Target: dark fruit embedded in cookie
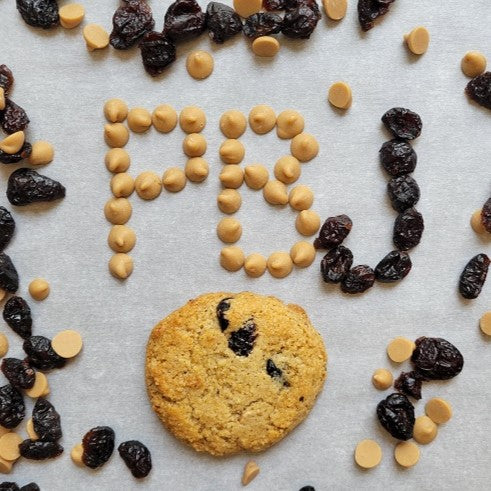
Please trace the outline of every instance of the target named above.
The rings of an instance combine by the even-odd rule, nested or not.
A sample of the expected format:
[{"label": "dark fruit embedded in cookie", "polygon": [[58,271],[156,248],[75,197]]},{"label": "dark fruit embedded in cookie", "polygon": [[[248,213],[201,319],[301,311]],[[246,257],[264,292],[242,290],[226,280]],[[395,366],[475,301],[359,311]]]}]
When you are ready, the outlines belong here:
[{"label": "dark fruit embedded in cookie", "polygon": [[59,13],[57,0],[16,0],[17,9],[25,22],[29,25],[35,27],[39,27],[44,29],[48,29],[59,24]]},{"label": "dark fruit embedded in cookie", "polygon": [[16,104],[11,100],[9,98],[5,98],[5,108],[0,111],[0,124],[5,133],[10,134],[25,130],[29,124],[30,121],[24,109]]},{"label": "dark fruit embedded in cookie", "polygon": [[206,27],[206,15],[202,10],[196,0],[178,0],[170,5],[165,15],[164,27],[163,32],[168,38],[176,41],[180,41],[197,37],[205,31]]},{"label": "dark fruit embedded in cookie", "polygon": [[460,295],[467,299],[474,299],[478,297],[485,283],[489,267],[490,261],[489,257],[485,254],[482,253],[475,256],[467,263],[460,277],[459,286]]},{"label": "dark fruit embedded in cookie", "polygon": [[8,245],[12,238],[14,234],[15,230],[15,222],[13,217],[11,213],[4,207],[0,205],[0,252]]},{"label": "dark fruit embedded in cookie", "polygon": [[395,250],[385,256],[378,264],[375,269],[375,276],[378,281],[387,283],[399,281],[408,275],[412,267],[412,263],[409,254],[406,252]]},{"label": "dark fruit embedded in cookie", "polygon": [[19,446],[19,450],[22,457],[29,459],[36,460],[44,460],[54,458],[59,456],[63,451],[63,447],[56,442],[36,440],[27,439],[22,442]]},{"label": "dark fruit embedded in cookie", "polygon": [[269,376],[273,378],[280,378],[282,375],[282,370],[278,368],[275,364],[272,359],[268,359],[266,365],[266,370]]},{"label": "dark fruit embedded in cookie", "polygon": [[210,2],[207,7],[206,16],[206,22],[211,40],[218,44],[222,44],[229,39],[241,32],[243,27],[240,17],[232,7],[219,2]]},{"label": "dark fruit embedded in cookie", "polygon": [[3,319],[12,330],[20,336],[25,339],[32,335],[32,317],[30,308],[26,301],[22,298],[17,296],[12,296],[5,304],[3,312]]},{"label": "dark fruit embedded in cookie", "polygon": [[25,416],[25,406],[23,397],[21,392],[11,385],[11,384],[0,387],[0,425],[6,428],[11,429],[16,427],[21,423]]},{"label": "dark fruit embedded in cookie", "polygon": [[409,372],[402,372],[400,376],[396,380],[394,383],[394,388],[400,392],[404,394],[412,397],[417,400],[421,400],[422,394],[421,396],[422,382],[425,380],[419,372],[415,371]]},{"label": "dark fruit embedded in cookie", "polygon": [[32,388],[35,382],[35,371],[30,366],[27,360],[22,360],[15,358],[3,358],[1,365],[1,370],[12,386],[18,389],[28,389]]},{"label": "dark fruit embedded in cookie", "polygon": [[467,84],[466,91],[467,95],[473,100],[482,106],[491,109],[491,72],[488,71],[478,76],[473,79]]},{"label": "dark fruit embedded in cookie", "polygon": [[397,138],[405,140],[411,140],[416,138],[420,135],[422,128],[422,122],[420,116],[414,112],[405,108],[398,107],[388,110],[382,117],[382,121],[388,130]]},{"label": "dark fruit embedded in cookie", "polygon": [[41,370],[48,370],[56,368],[60,368],[64,366],[66,362],[66,360],[58,355],[53,349],[51,345],[51,341],[47,338],[43,336],[31,336],[24,341],[23,345],[23,349],[27,355],[27,358],[30,364],[34,367]]},{"label": "dark fruit embedded in cookie", "polygon": [[418,212],[415,208],[410,208],[399,214],[395,221],[393,232],[393,243],[399,250],[406,251],[416,246],[420,243],[424,228],[424,220],[422,214]]},{"label": "dark fruit embedded in cookie", "polygon": [[484,205],[481,212],[481,221],[483,225],[487,232],[491,233],[491,198],[489,198]]},{"label": "dark fruit embedded in cookie", "polygon": [[152,468],[152,463],[150,451],[148,449],[143,443],[135,440],[132,440],[121,443],[118,448],[118,451],[121,457],[135,478],[144,478],[149,474]]},{"label": "dark fruit embedded in cookie", "polygon": [[324,282],[338,283],[342,281],[348,273],[353,263],[353,254],[349,249],[341,245],[330,250],[324,257],[321,262],[321,272]]},{"label": "dark fruit embedded in cookie", "polygon": [[14,293],[18,290],[19,284],[19,279],[17,271],[9,256],[2,252],[0,255],[0,288],[10,293]]},{"label": "dark fruit embedded in cookie", "polygon": [[351,269],[341,282],[341,289],[344,293],[355,294],[362,293],[372,287],[375,281],[375,274],[372,268],[366,265],[358,265]]},{"label": "dark fruit embedded in cookie", "polygon": [[253,319],[248,319],[240,329],[231,333],[229,338],[228,345],[231,350],[237,355],[247,357],[251,352],[254,347],[255,341],[257,337],[256,330],[256,325]]},{"label": "dark fruit embedded in cookie", "polygon": [[8,165],[9,164],[14,164],[19,162],[27,158],[31,155],[32,151],[32,146],[29,142],[25,142],[20,150],[13,154],[9,154],[1,150],[0,151],[0,163]]},{"label": "dark fruit embedded in cookie", "polygon": [[141,51],[142,61],[145,69],[150,75],[154,77],[164,72],[167,67],[175,61],[176,57],[176,45],[163,34],[155,31],[150,31],[145,34],[139,45]]},{"label": "dark fruit embedded in cookie", "polygon": [[408,175],[404,175],[390,179],[387,187],[388,193],[392,206],[396,211],[401,212],[416,205],[418,203],[420,196],[420,189],[415,179]]},{"label": "dark fruit embedded in cookie", "polygon": [[405,395],[398,393],[393,393],[379,403],[377,407],[377,416],[382,426],[395,438],[402,440],[409,440],[413,435],[413,431],[415,420],[414,407]]},{"label": "dark fruit embedded in cookie", "polygon": [[41,441],[51,441],[53,442],[59,440],[62,436],[60,416],[52,404],[47,400],[43,398],[39,398],[34,406],[32,416],[32,420],[35,433],[36,433]]},{"label": "dark fruit embedded in cookie", "polygon": [[112,454],[114,449],[115,435],[114,431],[109,427],[103,426],[93,428],[86,433],[82,441],[83,451],[82,460],[85,465],[93,469],[95,469],[103,465],[108,461]]},{"label": "dark fruit embedded in cookie", "polygon": [[229,326],[229,321],[226,317],[225,313],[229,310],[231,306],[230,301],[233,298],[229,297],[220,301],[216,309],[217,317],[220,328],[222,332],[226,330]]},{"label": "dark fruit embedded in cookie", "polygon": [[350,218],[345,214],[340,215],[327,218],[320,230],[319,235],[315,240],[314,245],[317,248],[325,248],[329,249],[337,246],[341,244],[351,231],[353,224]]},{"label": "dark fruit embedded in cookie", "polygon": [[417,162],[417,155],[413,148],[406,140],[394,139],[384,143],[379,151],[380,161],[386,172],[395,177],[407,174],[412,172],[415,170]]}]

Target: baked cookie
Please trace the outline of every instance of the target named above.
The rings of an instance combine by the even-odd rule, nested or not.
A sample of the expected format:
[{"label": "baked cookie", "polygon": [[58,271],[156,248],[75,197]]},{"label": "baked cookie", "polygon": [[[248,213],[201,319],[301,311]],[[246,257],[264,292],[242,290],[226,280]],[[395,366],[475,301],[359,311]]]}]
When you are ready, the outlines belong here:
[{"label": "baked cookie", "polygon": [[153,408],[167,428],[177,437],[197,450],[220,456],[246,451],[258,452],[266,449],[284,437],[307,416],[325,380],[327,356],[321,336],[312,326],[304,310],[297,305],[286,305],[276,298],[245,292],[240,294],[224,293],[209,293],[201,296],[169,315],[152,330],[147,347],[146,369],[147,388]]}]

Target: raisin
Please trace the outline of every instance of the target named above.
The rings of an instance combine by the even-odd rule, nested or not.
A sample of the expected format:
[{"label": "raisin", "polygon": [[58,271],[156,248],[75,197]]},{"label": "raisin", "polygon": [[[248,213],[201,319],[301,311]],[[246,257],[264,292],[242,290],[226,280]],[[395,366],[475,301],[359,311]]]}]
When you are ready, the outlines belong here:
[{"label": "raisin", "polygon": [[30,483],[25,485],[20,488],[20,491],[41,491],[39,487],[36,483],[32,482]]},{"label": "raisin", "polygon": [[63,447],[56,442],[36,440],[27,439],[22,442],[19,446],[20,455],[27,459],[38,460],[44,460],[54,458],[59,456],[63,451]]},{"label": "raisin", "polygon": [[327,248],[327,249],[335,247],[341,244],[348,235],[352,228],[353,224],[351,220],[348,216],[343,214],[338,216],[330,217],[325,221],[320,230],[319,237],[315,239],[314,246],[317,248]]},{"label": "raisin", "polygon": [[460,294],[467,299],[474,299],[478,297],[481,291],[486,279],[490,261],[489,257],[485,254],[482,253],[475,256],[468,262],[460,276],[459,287]]},{"label": "raisin", "polygon": [[131,440],[121,443],[118,448],[118,451],[121,457],[135,478],[144,478],[149,474],[152,468],[152,463],[150,451],[148,449],[143,443],[135,440]]},{"label": "raisin", "polygon": [[489,109],[491,109],[491,72],[488,71],[476,77],[469,82],[466,87],[466,92],[469,97],[480,105]]},{"label": "raisin", "polygon": [[412,264],[411,260],[407,252],[403,252],[395,250],[387,254],[378,264],[375,269],[375,276],[378,281],[386,283],[395,282],[401,280],[407,276],[411,270]]},{"label": "raisin", "polygon": [[13,218],[11,213],[4,207],[0,205],[0,252],[8,245],[14,234],[15,230],[15,222]]},{"label": "raisin", "polygon": [[408,175],[402,175],[404,176],[395,177],[389,180],[387,187],[392,206],[396,211],[401,212],[416,205],[418,203],[420,196],[420,189],[415,179]]},{"label": "raisin", "polygon": [[113,28],[110,37],[110,44],[115,48],[119,50],[125,50],[130,48],[135,45],[142,36],[147,32],[153,30],[155,23],[152,14],[152,10],[146,1],[140,0],[130,0],[116,10],[112,18]]},{"label": "raisin", "polygon": [[10,258],[6,253],[0,252],[0,288],[10,293],[14,293],[18,290],[19,284],[19,279],[18,274],[15,267]]},{"label": "raisin", "polygon": [[14,77],[12,72],[8,67],[7,65],[3,64],[1,65],[0,66],[0,87],[4,89],[4,94],[7,95],[10,91],[14,83]]},{"label": "raisin", "polygon": [[308,485],[303,487],[298,491],[315,491],[315,488],[312,486]]},{"label": "raisin", "polygon": [[411,360],[417,371],[424,379],[433,380],[444,380],[453,378],[461,372],[464,364],[463,356],[457,348],[449,342],[441,338],[434,338],[422,337],[415,341],[416,347],[412,355]]},{"label": "raisin", "polygon": [[179,41],[194,38],[202,34],[206,28],[206,15],[202,10],[196,0],[178,0],[170,5],[165,15],[164,28],[163,32],[170,40]]},{"label": "raisin", "polygon": [[263,0],[263,8],[268,11],[279,10],[284,10],[286,7],[287,0]]},{"label": "raisin", "polygon": [[396,247],[401,250],[406,251],[418,245],[420,242],[424,229],[424,223],[423,216],[414,208],[410,208],[399,214],[395,221],[393,233],[393,242]]},{"label": "raisin", "polygon": [[410,372],[402,372],[400,376],[396,380],[394,384],[395,389],[404,394],[412,397],[417,400],[421,400],[422,394],[421,396],[422,382],[425,380],[418,371],[412,371]]},{"label": "raisin", "polygon": [[341,289],[344,293],[355,294],[364,292],[373,286],[375,279],[375,274],[372,268],[366,265],[359,265],[354,267],[353,267],[343,279],[341,283]]},{"label": "raisin", "polygon": [[373,28],[375,19],[386,14],[390,8],[390,4],[396,0],[358,0],[358,16],[360,25],[363,31],[367,31]]},{"label": "raisin", "polygon": [[14,482],[3,482],[1,483],[0,484],[0,491],[20,491],[20,489],[18,485]]},{"label": "raisin", "polygon": [[25,417],[25,409],[24,400],[21,392],[11,385],[11,384],[0,387],[0,425],[6,428],[11,429],[19,425]]},{"label": "raisin", "polygon": [[31,169],[25,168],[20,168],[11,174],[8,181],[7,197],[12,205],[23,206],[33,203],[40,202],[48,202],[64,198],[66,191],[64,186],[60,183],[46,176],[42,175]]},{"label": "raisin", "polygon": [[0,149],[0,163],[5,164],[12,164],[17,163],[27,158],[31,155],[32,151],[32,145],[28,142],[24,142],[22,148],[17,152],[13,154],[9,154],[4,152]]},{"label": "raisin", "polygon": [[82,460],[85,465],[93,469],[100,467],[108,461],[112,454],[114,449],[115,434],[111,427],[103,426],[93,428],[86,433],[82,440],[83,451]]},{"label": "raisin", "polygon": [[247,18],[244,24],[243,30],[246,37],[253,38],[279,33],[282,26],[282,19],[279,15],[272,13],[256,13]]},{"label": "raisin", "polygon": [[266,363],[266,371],[269,376],[273,378],[281,378],[283,373],[281,369],[278,368],[275,364],[272,359],[268,359]]},{"label": "raisin", "polygon": [[290,38],[308,39],[314,31],[321,16],[320,10],[315,0],[311,1],[306,1],[302,0],[295,8],[288,9],[283,19],[282,29],[282,33],[286,36]]},{"label": "raisin", "polygon": [[407,108],[396,107],[389,110],[382,117],[382,121],[388,130],[397,138],[408,140],[416,139],[420,134],[422,129],[422,122],[420,116]]},{"label": "raisin", "polygon": [[164,71],[169,65],[175,61],[176,57],[176,49],[175,45],[171,40],[167,39],[165,35],[154,31],[151,31],[145,34],[139,46],[140,47],[143,64],[145,69],[151,76],[155,77],[164,72]]},{"label": "raisin", "polygon": [[393,139],[383,144],[379,152],[380,156],[380,161],[386,172],[395,177],[407,174],[412,172],[415,170],[417,162],[417,154],[409,143],[403,140]]},{"label": "raisin", "polygon": [[338,283],[342,281],[348,273],[353,263],[353,254],[349,249],[341,245],[330,250],[324,257],[321,262],[321,273],[324,281],[330,283]]},{"label": "raisin", "polygon": [[47,400],[41,397],[37,400],[32,412],[32,420],[35,433],[38,435],[39,440],[55,442],[62,437],[62,431],[61,427],[60,416],[52,404]]},{"label": "raisin", "polygon": [[222,332],[226,330],[229,326],[229,320],[225,316],[225,312],[229,310],[231,306],[230,301],[233,297],[227,297],[219,302],[216,309],[216,313],[219,325]]},{"label": "raisin", "polygon": [[1,370],[12,386],[18,389],[29,389],[33,387],[35,380],[35,371],[30,366],[27,360],[22,360],[14,358],[3,358],[1,365]]},{"label": "raisin", "polygon": [[206,23],[211,40],[218,44],[222,44],[229,39],[241,32],[243,27],[240,16],[235,12],[233,8],[219,2],[210,2],[207,7],[206,16]]},{"label": "raisin", "polygon": [[3,312],[3,317],[5,321],[14,332],[25,339],[32,335],[32,319],[30,307],[24,299],[17,296],[13,296],[5,304]]},{"label": "raisin", "polygon": [[25,22],[29,25],[35,27],[40,27],[44,29],[48,29],[59,24],[59,14],[57,0],[16,0],[17,9]]},{"label": "raisin", "polygon": [[395,438],[401,440],[409,440],[413,435],[413,431],[415,420],[414,411],[414,407],[410,401],[405,395],[398,393],[392,393],[385,399],[380,402],[377,407],[377,416],[382,426]]},{"label": "raisin", "polygon": [[484,205],[482,209],[481,216],[481,221],[483,225],[487,232],[491,233],[491,198],[489,198]]},{"label": "raisin", "polygon": [[41,370],[49,370],[55,368],[60,368],[64,366],[66,361],[65,359],[56,354],[51,345],[51,341],[47,338],[43,336],[31,336],[23,342],[23,349],[27,355],[29,363],[34,367]]},{"label": "raisin", "polygon": [[240,329],[231,333],[228,343],[228,347],[238,356],[242,356],[247,357],[251,352],[253,348],[257,337],[256,330],[256,326],[253,320],[249,318]]},{"label": "raisin", "polygon": [[0,113],[0,124],[5,133],[10,134],[20,131],[24,131],[28,126],[30,121],[24,109],[19,106],[7,97],[5,100],[5,107]]}]

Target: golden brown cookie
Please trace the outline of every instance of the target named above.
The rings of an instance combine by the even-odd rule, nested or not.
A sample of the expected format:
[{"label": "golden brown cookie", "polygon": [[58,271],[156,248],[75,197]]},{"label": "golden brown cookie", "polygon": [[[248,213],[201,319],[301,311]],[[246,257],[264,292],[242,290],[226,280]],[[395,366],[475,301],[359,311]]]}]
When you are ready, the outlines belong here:
[{"label": "golden brown cookie", "polygon": [[258,452],[264,450],[280,440],[302,421],[310,411],[325,381],[327,356],[321,336],[312,326],[305,312],[297,305],[286,305],[276,298],[244,292],[239,294],[223,293],[209,293],[192,300],[160,322],[152,331],[147,345],[146,368],[147,387],[152,406],[166,427],[178,438],[189,444],[196,450],[220,456],[246,451]]}]

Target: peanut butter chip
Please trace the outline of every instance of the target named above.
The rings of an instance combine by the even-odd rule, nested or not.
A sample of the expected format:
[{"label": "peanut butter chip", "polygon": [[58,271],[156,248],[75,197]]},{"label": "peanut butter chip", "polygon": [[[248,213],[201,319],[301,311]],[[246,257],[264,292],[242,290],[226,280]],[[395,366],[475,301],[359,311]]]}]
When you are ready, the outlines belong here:
[{"label": "peanut butter chip", "polygon": [[[245,466],[243,472],[242,481],[241,481],[244,486],[248,485],[252,480],[256,478],[260,471],[260,469],[257,464],[253,461],[249,461]],[[237,1],[238,0],[234,0],[234,5]]]},{"label": "peanut butter chip", "polygon": [[72,460],[75,464],[80,466],[84,465],[82,460],[83,454],[83,448],[82,444],[78,444],[73,447],[71,451],[70,456]]},{"label": "peanut butter chip", "polygon": [[183,170],[177,167],[173,167],[168,169],[165,171],[162,179],[162,183],[164,187],[167,191],[174,192],[178,192],[182,190],[186,185],[186,176]]},{"label": "peanut butter chip", "polygon": [[220,157],[223,162],[227,164],[239,164],[243,160],[245,153],[245,149],[243,145],[239,140],[233,139],[226,139],[222,144],[219,151]]},{"label": "peanut butter chip", "polygon": [[112,123],[110,124],[106,124],[104,128],[104,135],[107,145],[113,148],[119,148],[124,147],[127,143],[129,139],[129,132],[127,128],[121,123]]},{"label": "peanut butter chip", "polygon": [[0,473],[5,474],[7,474],[11,472],[13,466],[13,462],[8,461],[0,457]]},{"label": "peanut butter chip", "polygon": [[4,87],[0,87],[0,110],[4,110],[5,108],[5,92],[3,88]]},{"label": "peanut butter chip", "polygon": [[382,456],[382,451],[380,445],[376,442],[369,439],[365,439],[358,443],[355,450],[355,462],[361,467],[365,469],[370,469],[376,467],[381,462]]},{"label": "peanut butter chip", "polygon": [[484,335],[491,336],[491,311],[486,311],[482,316],[480,320],[480,328]]},{"label": "peanut butter chip", "polygon": [[328,99],[331,104],[335,107],[342,109],[346,109],[350,107],[352,102],[352,94],[350,86],[344,82],[340,81],[332,84],[329,90]]},{"label": "peanut butter chip", "polygon": [[375,388],[379,390],[385,390],[392,386],[393,380],[393,375],[389,370],[385,369],[376,369],[372,376],[372,382]]},{"label": "peanut butter chip", "polygon": [[32,419],[29,419],[26,424],[26,432],[30,439],[35,440],[39,439],[39,437],[35,431],[34,428]]},{"label": "peanut butter chip", "polygon": [[273,109],[266,105],[260,105],[253,107],[249,114],[249,124],[252,130],[256,133],[261,135],[269,132],[275,127],[276,123],[276,115]]},{"label": "peanut butter chip", "polygon": [[237,189],[241,186],[244,180],[244,172],[239,166],[235,165],[225,165],[222,169],[219,178],[223,186],[227,188]]},{"label": "peanut butter chip", "polygon": [[227,213],[229,214],[234,213],[239,210],[242,202],[241,196],[239,192],[234,189],[225,189],[217,196],[217,203],[219,208],[223,213]]},{"label": "peanut butter chip", "polygon": [[28,288],[31,296],[34,300],[41,301],[45,299],[49,296],[50,292],[50,286],[46,279],[38,278],[31,281]]},{"label": "peanut butter chip", "polygon": [[54,148],[49,142],[45,141],[38,141],[32,144],[32,150],[28,160],[31,165],[44,165],[48,164],[53,161],[54,155]]},{"label": "peanut butter chip", "polygon": [[447,423],[451,419],[452,415],[452,408],[450,404],[446,400],[439,398],[432,398],[426,403],[425,410],[426,415],[436,424],[442,424]]},{"label": "peanut butter chip", "polygon": [[84,27],[83,32],[83,36],[85,40],[87,48],[90,51],[106,48],[109,44],[109,35],[100,25],[94,24],[89,24]]},{"label": "peanut butter chip", "polygon": [[9,135],[0,142],[0,150],[8,154],[14,154],[19,152],[23,146],[25,141],[25,135],[23,131],[19,131]]},{"label": "peanut butter chip", "polygon": [[9,432],[0,437],[0,457],[8,461],[13,461],[17,460],[20,456],[19,445],[23,440],[19,435],[13,432]]},{"label": "peanut butter chip", "polygon": [[428,31],[424,26],[419,26],[415,28],[407,35],[405,37],[408,47],[413,54],[419,55],[423,54],[427,51],[429,44],[430,40],[430,36]]},{"label": "peanut butter chip", "polygon": [[152,122],[154,126],[159,132],[168,133],[172,131],[176,127],[178,118],[177,113],[173,107],[169,105],[159,105],[154,111],[152,115]]},{"label": "peanut butter chip", "polygon": [[123,122],[127,118],[128,112],[128,106],[122,99],[114,98],[107,101],[104,106],[104,114],[107,120],[112,123]]},{"label": "peanut butter chip", "polygon": [[193,133],[186,136],[183,142],[183,150],[185,154],[189,157],[201,157],[206,151],[207,147],[207,143],[205,138],[201,134],[197,133]]},{"label": "peanut butter chip", "polygon": [[406,338],[402,337],[397,337],[391,341],[387,347],[387,354],[391,360],[397,363],[402,363],[410,358],[415,348],[414,342]]},{"label": "peanut butter chip", "polygon": [[436,438],[438,431],[436,424],[427,416],[421,416],[416,418],[413,432],[413,437],[418,443],[423,444],[428,444]]},{"label": "peanut butter chip", "polygon": [[263,189],[263,196],[267,202],[273,205],[284,205],[288,203],[288,195],[286,186],[281,182],[277,180],[271,180],[266,183]]},{"label": "peanut butter chip", "polygon": [[262,36],[255,39],[252,43],[252,49],[255,55],[261,57],[267,57],[271,58],[277,55],[280,49],[280,45],[279,41],[275,38],[271,36]]},{"label": "peanut butter chip", "polygon": [[275,252],[270,255],[267,261],[267,266],[268,270],[273,277],[278,278],[283,278],[289,275],[293,268],[293,262],[290,256],[287,252]]},{"label": "peanut butter chip", "polygon": [[276,163],[274,169],[274,173],[276,178],[280,181],[286,184],[290,184],[298,180],[301,174],[301,170],[299,160],[292,156],[284,156],[279,159]]},{"label": "peanut butter chip", "polygon": [[0,437],[7,433],[11,431],[11,430],[0,425]]},{"label": "peanut butter chip", "polygon": [[247,275],[254,278],[257,278],[263,275],[266,269],[267,265],[267,261],[265,257],[260,254],[254,253],[245,258],[244,269]]},{"label": "peanut butter chip", "polygon": [[134,248],[136,241],[136,235],[134,231],[130,228],[124,225],[114,225],[111,230],[108,237],[108,244],[111,249],[116,252],[122,253],[126,253],[130,251]]},{"label": "peanut butter chip", "polygon": [[126,223],[130,218],[132,214],[132,207],[129,201],[125,198],[111,198],[106,204],[104,210],[105,215],[107,220],[111,223],[115,225],[122,225]]},{"label": "peanut butter chip", "polygon": [[316,140],[312,135],[305,133],[301,133],[293,138],[291,142],[291,151],[292,155],[302,162],[306,162],[311,160],[318,154],[319,148],[318,142]]},{"label": "peanut butter chip", "polygon": [[290,251],[290,255],[294,264],[299,267],[303,268],[307,267],[311,265],[315,259],[316,251],[314,247],[311,243],[304,241],[300,241],[293,246]]},{"label": "peanut butter chip", "polygon": [[196,157],[188,160],[185,166],[185,174],[188,179],[193,182],[201,182],[205,180],[208,176],[209,172],[209,166],[208,162],[204,159],[200,157]]},{"label": "peanut butter chip", "polygon": [[135,183],[135,189],[137,193],[142,199],[147,200],[151,200],[157,198],[161,193],[162,189],[162,185],[160,177],[154,172],[147,171],[142,173],[136,178]]},{"label": "peanut butter chip", "polygon": [[240,137],[245,132],[247,125],[247,121],[245,116],[240,111],[236,110],[231,110],[224,112],[220,119],[220,129],[225,136],[230,139],[236,139]]},{"label": "peanut butter chip", "polygon": [[394,453],[395,459],[399,465],[407,468],[415,465],[419,461],[420,453],[418,446],[414,442],[405,441],[397,444]]},{"label": "peanut butter chip", "polygon": [[144,133],[149,129],[152,124],[152,118],[150,112],[143,108],[132,108],[128,113],[127,122],[129,127],[133,132],[138,133]]},{"label": "peanut butter chip", "polygon": [[192,52],[188,55],[186,63],[186,67],[188,72],[191,77],[197,80],[201,80],[206,78],[212,74],[214,67],[214,61],[213,57],[210,53],[201,50],[197,50]]},{"label": "peanut butter chip", "polygon": [[297,111],[291,110],[285,110],[278,115],[276,125],[277,123],[277,134],[279,138],[286,139],[290,139],[303,132],[304,126],[304,118]]},{"label": "peanut butter chip", "polygon": [[461,63],[461,68],[464,74],[469,77],[473,78],[483,73],[486,69],[487,61],[485,56],[481,53],[477,51],[469,51],[463,56]]},{"label": "peanut butter chip", "polygon": [[32,388],[25,390],[25,394],[34,399],[49,394],[50,390],[47,378],[43,372],[36,371],[35,376],[35,382]]},{"label": "peanut butter chip", "polygon": [[76,3],[64,5],[59,9],[59,13],[60,23],[63,27],[67,29],[71,29],[77,27],[83,20],[85,15],[85,11],[83,6]]},{"label": "peanut butter chip", "polygon": [[239,221],[233,218],[223,218],[218,224],[217,228],[217,232],[218,236],[223,242],[228,243],[233,243],[237,242],[240,238],[242,234],[242,227]]},{"label": "peanut butter chip", "polygon": [[339,20],[343,18],[346,14],[347,8],[347,0],[323,0],[323,5],[327,15],[330,19],[335,20]]},{"label": "peanut butter chip", "polygon": [[233,272],[237,271],[242,268],[245,260],[243,250],[236,246],[229,246],[222,249],[220,255],[220,263],[223,268],[229,271]]},{"label": "peanut butter chip", "polygon": [[9,349],[9,344],[8,339],[4,333],[0,333],[0,358],[3,358],[7,353]]},{"label": "peanut butter chip", "polygon": [[128,153],[124,149],[120,148],[113,148],[107,152],[105,158],[105,163],[106,167],[110,172],[117,173],[126,172],[130,165],[130,157]]},{"label": "peanut butter chip", "polygon": [[133,192],[135,187],[134,180],[129,174],[125,173],[118,173],[113,176],[110,183],[110,186],[114,196],[118,198],[123,197],[125,198],[130,196]]},{"label": "peanut butter chip", "polygon": [[260,11],[262,7],[262,0],[233,0],[233,6],[235,10],[241,17],[246,18]]},{"label": "peanut butter chip", "polygon": [[296,210],[300,211],[308,209],[312,206],[314,197],[312,192],[310,188],[304,185],[299,185],[294,188],[290,191],[289,198],[289,202],[291,207]]},{"label": "peanut butter chip", "polygon": [[0,289],[0,302],[2,302],[5,298],[7,294],[6,290]]},{"label": "peanut butter chip", "polygon": [[203,110],[197,107],[193,106],[189,106],[184,108],[181,112],[179,118],[179,122],[182,130],[186,133],[197,133],[201,132],[204,128],[206,124],[206,118],[205,114]]},{"label": "peanut butter chip", "polygon": [[482,222],[482,209],[478,209],[472,214],[470,222],[472,228],[476,233],[481,234],[485,233],[487,231],[486,230]]},{"label": "peanut butter chip", "polygon": [[55,335],[51,342],[53,350],[60,356],[63,358],[72,358],[78,355],[82,348],[83,342],[80,333],[74,330],[64,330]]},{"label": "peanut butter chip", "polygon": [[125,279],[129,277],[133,271],[133,262],[132,258],[128,254],[122,253],[118,253],[113,255],[109,262],[109,269],[111,274],[117,278],[121,279]]},{"label": "peanut butter chip", "polygon": [[245,181],[248,187],[252,189],[257,190],[261,189],[265,186],[269,179],[269,173],[266,167],[260,164],[254,164],[245,167],[244,174]]},{"label": "peanut butter chip", "polygon": [[320,226],[320,217],[315,211],[311,210],[302,210],[297,216],[295,224],[298,232],[305,236],[310,236],[315,234],[319,230]]}]

